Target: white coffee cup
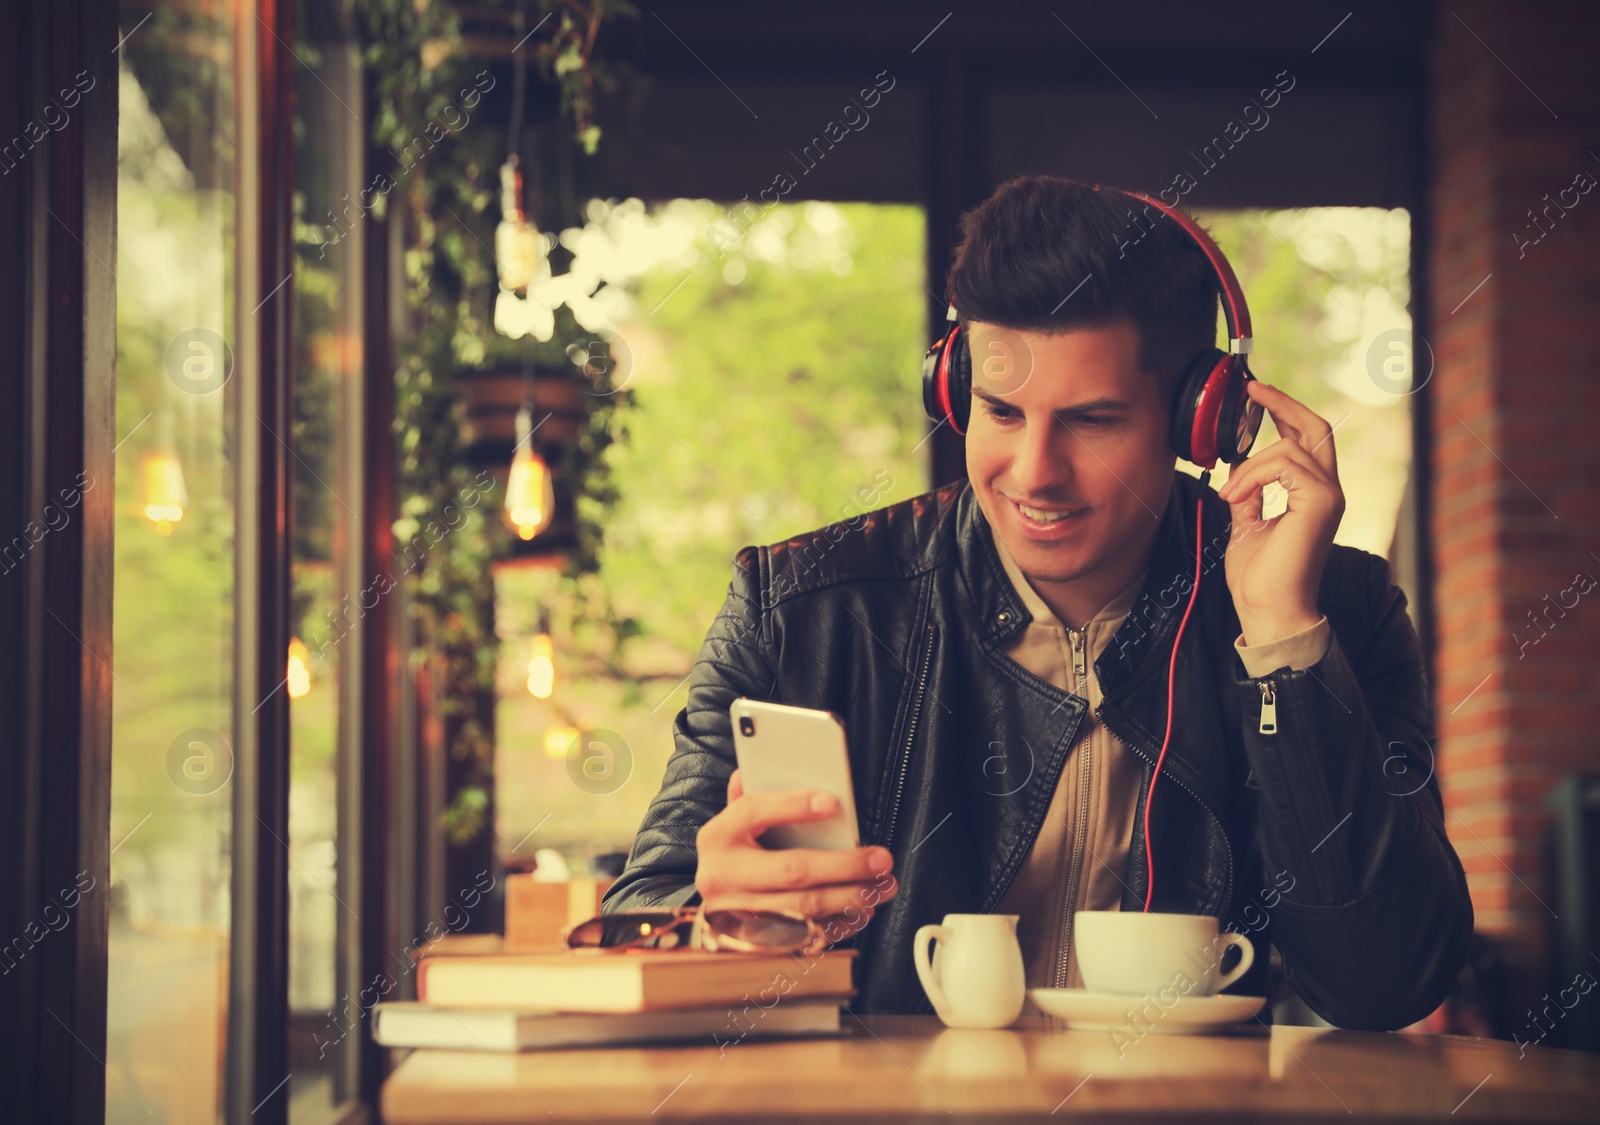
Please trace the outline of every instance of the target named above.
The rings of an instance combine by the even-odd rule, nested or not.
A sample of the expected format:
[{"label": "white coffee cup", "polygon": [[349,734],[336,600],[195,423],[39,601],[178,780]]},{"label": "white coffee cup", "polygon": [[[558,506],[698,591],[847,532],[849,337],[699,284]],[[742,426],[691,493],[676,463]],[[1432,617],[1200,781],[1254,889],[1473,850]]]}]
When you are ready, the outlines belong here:
[{"label": "white coffee cup", "polygon": [[[1254,953],[1251,943],[1241,934],[1220,931],[1218,919],[1213,916],[1126,911],[1075,911],[1073,941],[1084,986],[1090,990],[1129,994],[1152,994],[1172,988],[1184,995],[1211,996],[1243,976],[1252,965]],[[1219,969],[1228,946],[1239,946],[1241,956],[1237,966],[1223,974]],[[1184,988],[1185,977],[1192,983]]]},{"label": "white coffee cup", "polygon": [[[1018,915],[970,914],[945,914],[942,924],[923,925],[915,934],[913,953],[920,981],[941,1020],[952,1028],[997,1028],[1012,1024],[1021,1013],[1026,993],[1025,971],[1016,931]],[[938,943],[930,960],[929,945],[936,939]]]}]

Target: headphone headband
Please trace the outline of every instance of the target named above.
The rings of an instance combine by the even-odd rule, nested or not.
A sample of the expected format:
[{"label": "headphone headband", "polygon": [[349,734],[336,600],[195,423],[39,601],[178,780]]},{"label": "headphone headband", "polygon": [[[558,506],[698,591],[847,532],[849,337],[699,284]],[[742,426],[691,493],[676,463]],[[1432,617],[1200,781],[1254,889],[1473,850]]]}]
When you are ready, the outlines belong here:
[{"label": "headphone headband", "polygon": [[[1206,256],[1219,283],[1228,334],[1227,352],[1209,346],[1194,358],[1179,379],[1170,422],[1170,442],[1180,456],[1209,470],[1219,459],[1232,465],[1244,460],[1260,426],[1263,410],[1245,392],[1245,385],[1254,378],[1246,357],[1254,350],[1251,320],[1244,294],[1229,261],[1211,237],[1188,214],[1141,193],[1111,189],[1154,208],[1176,221]],[[956,433],[965,434],[971,408],[972,356],[952,298],[945,318],[949,327],[925,352],[923,367],[923,403],[928,416],[937,423],[949,422]]]},{"label": "headphone headband", "polygon": [[1143,201],[1174,219],[1195,241],[1211,263],[1221,284],[1223,299],[1223,310],[1228,329],[1229,353],[1245,355],[1253,352],[1253,339],[1250,315],[1243,292],[1229,261],[1211,237],[1187,214],[1158,200],[1137,192],[1124,192],[1126,196]]}]

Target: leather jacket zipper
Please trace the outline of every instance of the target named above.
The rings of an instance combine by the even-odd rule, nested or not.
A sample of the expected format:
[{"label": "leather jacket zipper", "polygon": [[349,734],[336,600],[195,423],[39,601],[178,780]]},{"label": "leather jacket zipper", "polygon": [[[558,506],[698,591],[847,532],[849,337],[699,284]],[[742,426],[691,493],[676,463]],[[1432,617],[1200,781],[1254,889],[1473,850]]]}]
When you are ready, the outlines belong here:
[{"label": "leather jacket zipper", "polygon": [[917,728],[931,663],[937,626],[930,623],[927,629],[927,642],[917,687],[908,722],[908,728],[900,766],[882,846],[889,848],[892,842],[901,799],[906,782],[911,752]]},{"label": "leather jacket zipper", "polygon": [[1277,732],[1275,697],[1275,687],[1271,679],[1265,679],[1260,683],[1261,705],[1261,714],[1259,728],[1259,732],[1265,734]]},{"label": "leather jacket zipper", "polygon": [[[1076,898],[1081,876],[1082,857],[1086,841],[1090,799],[1091,735],[1085,731],[1080,752],[1080,770],[1077,814],[1074,823],[1073,845],[1068,867],[1068,878],[1062,917],[1054,986],[1058,988],[1066,987],[1067,983]],[[1082,630],[1068,630],[1073,656],[1076,691],[1086,702],[1084,721],[1087,727],[1088,720],[1086,684],[1087,664],[1085,651],[1087,626]]]}]

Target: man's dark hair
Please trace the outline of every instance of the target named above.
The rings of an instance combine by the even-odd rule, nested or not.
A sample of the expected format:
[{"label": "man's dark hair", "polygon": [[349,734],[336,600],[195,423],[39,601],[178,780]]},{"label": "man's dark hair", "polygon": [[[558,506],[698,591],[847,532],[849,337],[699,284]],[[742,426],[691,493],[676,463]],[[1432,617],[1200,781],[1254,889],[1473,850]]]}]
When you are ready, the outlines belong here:
[{"label": "man's dark hair", "polygon": [[1093,186],[1066,178],[1040,175],[1015,178],[999,186],[987,200],[963,216],[960,240],[949,275],[949,293],[963,323],[978,321],[1016,330],[1054,332],[1130,319],[1138,335],[1140,368],[1157,377],[1164,403],[1170,408],[1177,381],[1194,355],[1216,344],[1219,287],[1214,270],[1191,236],[1166,214],[1114,188]]}]

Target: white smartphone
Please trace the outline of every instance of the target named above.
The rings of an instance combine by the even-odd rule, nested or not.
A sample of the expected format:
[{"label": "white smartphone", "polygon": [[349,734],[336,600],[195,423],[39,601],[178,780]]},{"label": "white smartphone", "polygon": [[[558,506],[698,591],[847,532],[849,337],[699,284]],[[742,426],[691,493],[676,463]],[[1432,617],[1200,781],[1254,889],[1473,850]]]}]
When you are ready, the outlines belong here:
[{"label": "white smartphone", "polygon": [[745,793],[800,789],[818,790],[833,794],[840,803],[834,815],[824,820],[772,826],[760,835],[760,842],[767,848],[805,847],[838,850],[860,846],[845,730],[839,719],[830,712],[740,698],[729,705],[736,754]]}]

